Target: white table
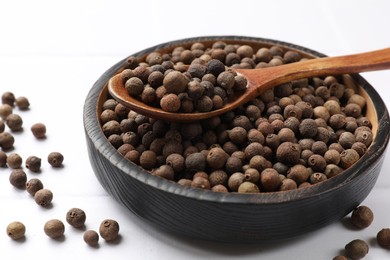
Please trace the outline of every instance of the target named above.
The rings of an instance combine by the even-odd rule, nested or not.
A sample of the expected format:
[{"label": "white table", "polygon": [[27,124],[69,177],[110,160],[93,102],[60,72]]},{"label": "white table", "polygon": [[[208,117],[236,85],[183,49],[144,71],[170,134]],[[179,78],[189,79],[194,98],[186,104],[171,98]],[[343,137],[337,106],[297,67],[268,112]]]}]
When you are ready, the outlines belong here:
[{"label": "white table", "polygon": [[[38,0],[34,1],[0,1],[0,94],[10,90],[17,96],[27,96],[32,106],[29,111],[14,110],[24,118],[24,131],[15,135],[15,151],[25,158],[33,154],[42,158],[42,173],[36,174],[27,171],[29,178],[38,177],[54,194],[53,207],[49,209],[39,207],[27,192],[18,190],[8,183],[9,169],[0,168],[0,259],[35,259],[39,256],[43,259],[217,259],[332,259],[352,239],[359,238],[368,241],[371,249],[366,259],[390,259],[390,251],[379,248],[375,242],[376,233],[383,227],[390,227],[388,204],[390,197],[389,154],[385,160],[380,177],[373,190],[363,203],[374,211],[375,219],[371,226],[364,230],[358,231],[349,229],[344,220],[296,239],[273,245],[226,245],[192,240],[167,234],[147,225],[113,200],[102,188],[95,177],[90,165],[87,153],[82,118],[84,100],[91,86],[103,72],[119,60],[132,53],[163,42],[189,37],[207,35],[242,35],[277,39],[305,46],[328,55],[340,55],[389,47],[390,1],[348,1],[344,0],[300,1],[210,1],[200,0],[191,2],[179,1],[47,1]],[[65,221],[65,214],[71,207],[79,207],[85,210],[87,216],[86,229],[96,229],[104,218],[112,218],[119,221],[121,238],[117,243],[109,244],[101,239],[99,248],[90,248],[82,241],[82,232],[70,227]],[[364,73],[364,77],[381,93],[385,103],[390,104],[390,71]],[[52,218],[61,219],[66,224],[65,238],[60,241],[49,239],[43,232],[43,223]],[[15,220],[22,221],[27,226],[26,239],[20,242],[13,241],[4,233],[7,224]],[[59,151],[65,155],[64,167],[56,170],[50,167],[45,159],[50,151]],[[35,122],[44,122],[47,127],[47,140],[39,141],[32,137],[29,127]]]}]

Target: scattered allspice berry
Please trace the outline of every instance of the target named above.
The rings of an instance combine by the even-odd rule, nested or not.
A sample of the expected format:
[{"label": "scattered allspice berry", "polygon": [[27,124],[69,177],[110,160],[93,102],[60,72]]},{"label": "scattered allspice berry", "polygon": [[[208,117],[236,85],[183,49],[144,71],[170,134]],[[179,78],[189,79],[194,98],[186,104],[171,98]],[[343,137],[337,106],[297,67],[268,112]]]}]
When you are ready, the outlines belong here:
[{"label": "scattered allspice berry", "polygon": [[65,227],[62,221],[57,219],[52,219],[48,221],[47,221],[44,226],[44,231],[47,236],[54,239],[61,237],[64,233],[65,231]]},{"label": "scattered allspice berry", "polygon": [[38,139],[42,139],[43,138],[46,136],[46,126],[42,123],[36,123],[32,125],[30,129],[31,129],[32,134]]},{"label": "scattered allspice berry", "polygon": [[66,217],[66,221],[72,226],[76,228],[80,228],[84,226],[86,219],[86,215],[84,211],[82,209],[78,208],[72,208],[67,212]]},{"label": "scattered allspice berry", "polygon": [[13,109],[11,105],[7,104],[1,104],[0,107],[0,117],[5,120],[6,119],[8,115],[12,114]]},{"label": "scattered allspice berry", "polygon": [[27,176],[25,172],[21,169],[13,169],[9,177],[9,180],[12,185],[17,188],[21,189],[25,188],[27,179]]},{"label": "scattered allspice berry", "polygon": [[88,230],[84,232],[83,237],[84,241],[90,246],[95,246],[97,245],[99,240],[99,236],[97,232],[93,230]]},{"label": "scattered allspice berry", "polygon": [[27,169],[28,169],[33,172],[40,172],[41,164],[41,158],[40,158],[36,156],[29,156],[26,160],[25,164]]},{"label": "scattered allspice berry", "polygon": [[367,227],[372,223],[374,216],[373,212],[372,211],[369,207],[365,206],[360,206],[353,210],[351,217],[351,223],[358,228],[362,229]]},{"label": "scattered allspice berry", "polygon": [[53,193],[48,189],[41,189],[37,191],[34,196],[34,199],[37,204],[43,207],[47,207],[51,204],[53,197]]},{"label": "scattered allspice berry", "polygon": [[28,109],[30,105],[29,101],[26,97],[22,96],[15,98],[15,103],[17,107],[21,110],[26,110]]},{"label": "scattered allspice berry", "polygon": [[110,219],[106,219],[101,222],[99,229],[100,236],[107,241],[111,241],[115,240],[118,236],[119,230],[119,225],[117,221]]},{"label": "scattered allspice berry", "polygon": [[22,157],[18,154],[16,153],[12,153],[7,156],[7,163],[9,167],[13,169],[17,169],[21,168],[23,161]]},{"label": "scattered allspice berry", "polygon": [[48,156],[48,160],[49,164],[53,167],[60,167],[62,165],[64,158],[64,156],[59,152],[51,152]]},{"label": "scattered allspice berry", "polygon": [[355,239],[350,242],[345,246],[346,254],[352,259],[361,259],[367,255],[369,250],[369,248],[368,244],[364,241],[360,239]]},{"label": "scattered allspice berry", "polygon": [[11,129],[11,131],[15,132],[16,131],[21,131],[23,127],[23,121],[19,114],[11,114],[7,116],[6,121],[7,126]]},{"label": "scattered allspice berry", "polygon": [[4,132],[0,133],[0,147],[4,150],[9,150],[13,147],[15,139],[14,139],[13,135],[7,132]]},{"label": "scattered allspice berry", "polygon": [[390,248],[390,228],[382,228],[377,234],[377,241],[379,245],[385,248]]},{"label": "scattered allspice berry", "polygon": [[15,95],[11,92],[9,91],[7,91],[3,93],[1,97],[2,97],[2,104],[7,104],[11,106],[14,106],[15,99]]},{"label": "scattered allspice berry", "polygon": [[18,221],[14,221],[7,225],[6,232],[8,236],[14,240],[18,240],[24,237],[26,229],[24,224]]},{"label": "scattered allspice berry", "polygon": [[26,188],[27,192],[33,196],[34,196],[36,192],[44,188],[43,184],[40,180],[36,178],[32,178],[26,182]]}]

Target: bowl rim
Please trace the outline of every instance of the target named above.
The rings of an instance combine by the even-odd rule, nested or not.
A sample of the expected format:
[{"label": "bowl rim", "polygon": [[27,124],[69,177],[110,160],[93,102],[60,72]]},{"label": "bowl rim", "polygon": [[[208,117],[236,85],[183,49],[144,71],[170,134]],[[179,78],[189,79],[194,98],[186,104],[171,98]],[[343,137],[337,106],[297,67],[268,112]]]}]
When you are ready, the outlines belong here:
[{"label": "bowl rim", "polygon": [[137,181],[152,188],[190,199],[206,201],[213,203],[254,204],[274,204],[287,203],[315,197],[320,197],[341,187],[362,176],[367,170],[371,164],[375,162],[386,149],[389,139],[390,126],[388,110],[380,95],[376,91],[363,77],[358,74],[351,74],[352,79],[363,89],[364,89],[372,100],[376,111],[378,122],[378,127],[376,136],[366,153],[351,167],[343,171],[343,173],[338,175],[318,184],[303,189],[299,189],[287,191],[269,192],[250,194],[241,194],[233,192],[223,193],[189,187],[181,185],[174,181],[167,180],[163,178],[153,175],[141,167],[125,159],[108,141],[101,129],[98,112],[98,102],[102,97],[103,93],[106,88],[108,79],[118,72],[124,65],[128,57],[133,56],[142,56],[148,53],[164,48],[171,48],[175,46],[201,41],[226,41],[249,42],[276,45],[301,51],[315,56],[322,57],[327,56],[321,53],[299,45],[282,41],[265,38],[246,36],[222,35],[217,36],[201,36],[181,39],[165,42],[142,50],[130,55],[118,62],[101,75],[101,77],[97,80],[88,94],[84,106],[84,115],[83,120],[86,134],[93,144],[98,152],[108,160],[123,173],[133,178]]}]

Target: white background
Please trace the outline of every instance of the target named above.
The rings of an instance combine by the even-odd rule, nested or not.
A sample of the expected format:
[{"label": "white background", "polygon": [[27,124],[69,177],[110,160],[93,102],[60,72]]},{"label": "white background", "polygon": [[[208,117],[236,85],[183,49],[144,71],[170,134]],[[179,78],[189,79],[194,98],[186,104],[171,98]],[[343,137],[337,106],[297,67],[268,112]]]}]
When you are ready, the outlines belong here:
[{"label": "white background", "polygon": [[[341,251],[346,243],[357,238],[366,240],[370,246],[370,251],[366,259],[390,259],[390,250],[381,249],[375,242],[376,233],[383,227],[390,227],[390,183],[388,155],[375,188],[363,203],[374,210],[375,218],[373,224],[367,229],[359,231],[351,229],[348,225],[348,218],[302,237],[272,245],[226,245],[192,240],[167,234],[149,226],[116,203],[102,188],[95,177],[90,165],[87,153],[82,118],[84,100],[89,90],[101,74],[119,60],[142,49],[164,42],[189,37],[209,35],[237,35],[261,37],[286,41],[307,47],[329,55],[339,55],[390,47],[390,1],[339,0],[329,1],[284,1],[278,0],[266,1],[232,0],[218,1],[149,1],[75,1],[6,1],[0,0],[0,94],[10,90],[17,96],[25,96],[29,98],[31,106],[29,111],[14,110],[24,118],[24,131],[15,135],[15,150],[25,159],[32,154],[42,158],[42,172],[37,174],[27,171],[28,178],[37,177],[54,193],[53,207],[49,209],[40,208],[25,190],[17,190],[8,183],[10,169],[0,168],[0,259],[102,259],[331,259]],[[120,223],[120,240],[112,244],[100,240],[98,249],[89,247],[82,241],[82,232],[70,227],[65,221],[65,214],[71,207],[81,207],[87,214],[86,229],[96,229],[104,218],[114,218]],[[381,93],[386,104],[390,105],[390,71],[364,73],[364,77]],[[65,237],[59,241],[50,239],[43,232],[43,223],[52,218],[62,219],[66,226]],[[15,220],[23,221],[27,229],[25,240],[17,242],[10,239],[5,232],[7,224]],[[56,170],[50,167],[45,159],[50,151],[59,151],[65,155],[64,167]],[[47,140],[39,141],[32,137],[30,127],[35,122],[44,122],[47,127]]]}]

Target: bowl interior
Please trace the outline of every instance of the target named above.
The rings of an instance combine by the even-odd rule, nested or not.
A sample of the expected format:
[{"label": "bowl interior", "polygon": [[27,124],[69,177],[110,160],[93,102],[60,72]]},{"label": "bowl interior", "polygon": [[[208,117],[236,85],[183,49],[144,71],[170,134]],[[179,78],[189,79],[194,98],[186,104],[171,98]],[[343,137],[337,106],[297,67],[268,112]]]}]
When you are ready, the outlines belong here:
[{"label": "bowl interior", "polygon": [[[173,192],[181,195],[199,198],[199,194],[208,193],[215,193],[210,195],[202,196],[202,198],[208,200],[227,201],[237,203],[245,202],[254,203],[280,203],[280,202],[306,198],[312,196],[317,196],[323,192],[329,192],[334,188],[338,187],[355,176],[357,172],[360,174],[359,167],[359,161],[357,163],[339,175],[305,189],[303,193],[299,189],[286,192],[271,192],[256,194],[237,194],[231,193],[222,195],[214,192],[191,188],[189,192],[187,187],[183,187],[176,183],[169,182],[168,186],[175,185]],[[372,143],[364,157],[372,150],[372,146],[376,143],[376,136],[378,129],[378,115],[375,104],[367,91],[374,91],[371,86],[359,76],[358,79],[362,84],[358,83],[354,75],[341,75],[343,83],[347,88],[353,88],[355,92],[363,96],[366,101],[366,107],[363,114],[371,121],[374,138]],[[281,47],[286,51],[291,50],[298,52],[305,58],[311,58],[324,57],[325,55],[315,51],[299,46],[277,41],[263,39],[227,37],[221,37],[221,40],[229,44],[246,44],[252,46],[254,50],[264,47],[270,48],[272,46],[277,45]],[[158,51],[163,54],[170,53],[178,46],[189,47],[195,42],[202,42],[206,47],[210,47],[218,38],[212,37],[212,39],[206,37],[202,38],[175,41],[149,48],[133,55],[143,62],[147,55],[154,51]],[[133,176],[144,182],[147,178],[147,185],[160,188],[160,181],[167,182],[159,177],[153,181],[154,176],[150,177],[148,172],[132,162],[128,161],[129,165],[141,172],[141,176],[137,174]],[[108,79],[99,95],[96,110],[96,116],[101,115],[103,103],[110,97],[107,86]],[[124,69],[126,58],[117,64],[121,64],[113,75],[119,73]],[[142,175],[143,174],[149,175],[146,179]],[[281,194],[281,193],[288,193],[287,197]],[[385,107],[384,111],[388,112]],[[130,170],[129,174],[132,174]]]}]

